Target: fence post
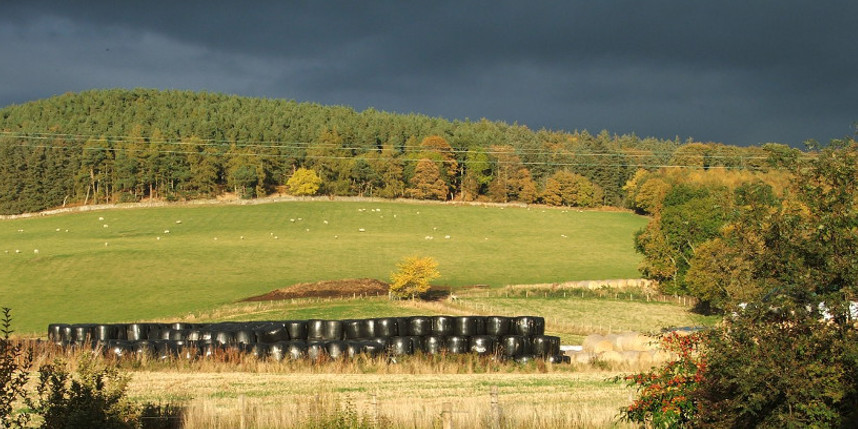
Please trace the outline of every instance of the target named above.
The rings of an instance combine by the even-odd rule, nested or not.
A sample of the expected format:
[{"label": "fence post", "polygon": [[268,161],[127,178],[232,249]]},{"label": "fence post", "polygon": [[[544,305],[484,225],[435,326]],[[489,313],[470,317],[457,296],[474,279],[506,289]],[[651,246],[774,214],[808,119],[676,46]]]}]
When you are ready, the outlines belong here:
[{"label": "fence post", "polygon": [[498,388],[496,385],[491,387],[491,429],[501,429],[501,412],[498,399]]},{"label": "fence post", "polygon": [[442,422],[442,429],[453,429],[452,417],[451,404],[450,402],[444,402],[442,406],[441,420]]}]

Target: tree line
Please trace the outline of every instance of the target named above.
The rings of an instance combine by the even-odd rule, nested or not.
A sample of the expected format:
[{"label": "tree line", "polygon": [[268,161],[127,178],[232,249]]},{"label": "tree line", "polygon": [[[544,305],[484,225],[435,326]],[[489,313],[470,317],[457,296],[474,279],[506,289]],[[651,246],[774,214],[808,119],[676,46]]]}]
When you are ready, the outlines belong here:
[{"label": "tree line", "polygon": [[204,92],[113,89],[72,93],[0,109],[0,214],[15,214],[71,204],[205,198],[232,192],[246,199],[277,193],[298,169],[312,169],[321,180],[318,192],[325,195],[532,203],[586,207],[628,205],[629,192],[623,186],[640,171],[655,171],[663,166],[754,171],[764,168],[772,152],[759,147],[737,147],[720,144],[614,135],[606,132],[531,130],[522,125],[482,120],[453,121],[416,114],[395,114],[370,109],[358,112],[349,107],[227,95]]}]

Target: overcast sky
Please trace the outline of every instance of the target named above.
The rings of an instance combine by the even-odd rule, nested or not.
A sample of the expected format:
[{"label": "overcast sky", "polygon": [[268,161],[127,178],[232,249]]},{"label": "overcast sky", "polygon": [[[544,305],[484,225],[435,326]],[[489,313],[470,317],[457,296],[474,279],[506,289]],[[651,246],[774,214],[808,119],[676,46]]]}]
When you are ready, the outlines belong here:
[{"label": "overcast sky", "polygon": [[853,135],[858,117],[858,2],[851,0],[799,1],[687,1],[597,0],[577,1],[282,1],[258,2],[176,1],[68,1],[8,0],[0,4],[0,107],[92,88],[133,88],[186,89],[341,105],[402,113],[418,113],[452,119],[490,119],[522,124],[534,129],[609,131],[613,133],[719,142],[742,145],[776,141],[800,147],[805,139],[827,140]]}]

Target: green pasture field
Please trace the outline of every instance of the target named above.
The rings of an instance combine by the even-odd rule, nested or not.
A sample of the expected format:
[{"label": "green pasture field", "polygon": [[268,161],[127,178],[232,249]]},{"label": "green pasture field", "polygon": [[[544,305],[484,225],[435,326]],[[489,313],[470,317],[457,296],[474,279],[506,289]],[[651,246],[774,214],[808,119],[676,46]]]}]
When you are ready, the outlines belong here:
[{"label": "green pasture field", "polygon": [[13,328],[19,333],[45,333],[47,323],[124,322],[175,317],[212,308],[299,282],[367,277],[387,280],[396,263],[406,255],[432,256],[438,260],[442,277],[437,283],[455,287],[476,284],[495,286],[577,280],[638,277],[636,269],[640,258],[633,250],[632,235],[646,223],[646,218],[627,213],[535,208],[380,202],[304,201],[249,205],[174,206],[157,208],[116,209],[0,221],[0,305],[13,308]]}]

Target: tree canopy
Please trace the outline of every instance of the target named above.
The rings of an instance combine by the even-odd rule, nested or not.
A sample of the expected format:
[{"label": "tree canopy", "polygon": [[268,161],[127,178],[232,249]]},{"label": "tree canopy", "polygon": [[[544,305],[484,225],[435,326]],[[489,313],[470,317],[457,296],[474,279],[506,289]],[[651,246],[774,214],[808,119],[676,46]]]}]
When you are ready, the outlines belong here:
[{"label": "tree canopy", "polygon": [[[345,106],[328,106],[284,100],[242,97],[204,92],[112,89],[71,93],[0,109],[0,214],[36,211],[68,204],[75,204],[211,197],[230,192],[247,199],[275,193],[300,167],[314,170],[321,179],[319,192],[328,195],[356,195],[390,198],[414,195],[417,164],[435,163],[445,192],[423,191],[426,198],[449,200],[474,200],[590,206],[624,206],[630,194],[623,186],[641,169],[651,173],[670,161],[684,163],[695,169],[759,170],[768,158],[787,160],[796,155],[781,146],[741,148],[712,143],[682,142],[600,132],[531,130],[524,126],[490,121],[454,121],[414,114],[403,115],[368,109],[360,112]],[[434,175],[425,164],[418,173]]]}]

